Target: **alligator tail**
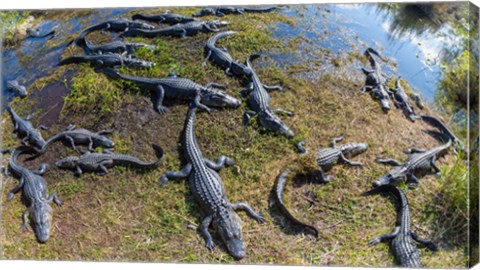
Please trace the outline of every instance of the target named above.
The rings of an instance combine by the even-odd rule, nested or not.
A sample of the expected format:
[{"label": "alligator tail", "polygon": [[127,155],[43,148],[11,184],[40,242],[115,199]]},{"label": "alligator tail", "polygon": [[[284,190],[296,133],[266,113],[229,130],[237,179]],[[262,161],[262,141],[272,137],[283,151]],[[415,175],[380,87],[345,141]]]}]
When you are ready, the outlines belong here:
[{"label": "alligator tail", "polygon": [[159,146],[152,144],[153,149],[154,148],[157,158],[157,160],[151,163],[142,161],[138,158],[126,155],[117,155],[117,157],[113,159],[115,164],[119,164],[130,165],[141,168],[146,169],[158,167],[162,161],[163,156],[164,154],[163,149]]},{"label": "alligator tail", "polygon": [[251,62],[256,59],[260,58],[260,54],[256,53],[251,55],[250,54],[249,59],[248,57],[246,63],[247,67],[248,67],[252,69],[252,67]]},{"label": "alligator tail", "polygon": [[51,144],[57,141],[65,134],[61,133],[60,133],[53,136],[47,140],[40,150],[37,151],[37,152],[26,159],[28,161],[32,160],[43,154]]},{"label": "alligator tail", "polygon": [[141,14],[135,14],[132,16],[132,20],[137,20],[141,19],[145,20],[146,18],[146,16]]},{"label": "alligator tail", "polygon": [[291,222],[295,225],[306,228],[313,233],[314,237],[318,238],[318,230],[313,226],[304,223],[295,218],[289,211],[286,207],[284,203],[283,196],[284,191],[286,182],[288,178],[289,170],[285,168],[279,176],[278,176],[274,186],[274,198],[276,203],[280,210],[287,218]]},{"label": "alligator tail", "polygon": [[278,8],[274,7],[271,7],[267,8],[244,8],[245,13],[246,12],[253,13],[263,13],[272,12],[276,10]]},{"label": "alligator tail", "polygon": [[407,205],[408,205],[408,202],[406,196],[401,189],[394,185],[386,184],[388,185],[381,185],[369,191],[363,193],[362,195],[364,196],[368,196],[384,192],[389,192],[395,196],[400,202],[400,203],[399,207],[402,208]]},{"label": "alligator tail", "polygon": [[85,58],[86,57],[80,56],[72,56],[60,61],[57,65],[60,66],[70,64],[76,63],[80,63],[87,62]]},{"label": "alligator tail", "polygon": [[367,55],[371,53],[372,54],[374,54],[384,61],[386,61],[386,59],[379,53],[374,49],[369,47],[369,48],[366,49],[365,54]]},{"label": "alligator tail", "polygon": [[463,150],[464,149],[464,145],[443,123],[436,118],[429,116],[423,115],[418,117],[423,120],[423,121],[432,126],[439,129],[442,133],[449,137],[449,139],[455,143],[457,145]]},{"label": "alligator tail", "polygon": [[208,44],[212,45],[212,46],[221,38],[238,33],[238,31],[223,31],[225,32],[221,32],[212,37],[209,41],[208,39]]}]

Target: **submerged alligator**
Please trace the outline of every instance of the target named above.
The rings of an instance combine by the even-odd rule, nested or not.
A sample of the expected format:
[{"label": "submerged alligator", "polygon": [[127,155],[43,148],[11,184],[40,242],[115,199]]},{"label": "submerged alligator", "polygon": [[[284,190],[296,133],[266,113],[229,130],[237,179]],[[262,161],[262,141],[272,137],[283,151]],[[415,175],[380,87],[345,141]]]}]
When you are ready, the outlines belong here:
[{"label": "submerged alligator", "polygon": [[118,54],[109,53],[109,54],[94,55],[72,56],[60,61],[58,64],[58,66],[70,64],[89,63],[98,69],[101,68],[110,67],[117,68],[125,66],[128,67],[150,67],[155,66],[155,63],[131,57]]},{"label": "submerged alligator", "polygon": [[347,160],[347,156],[354,156],[366,151],[368,149],[368,145],[363,143],[353,143],[341,145],[340,147],[337,147],[336,143],[344,139],[343,137],[333,138],[332,148],[321,148],[316,151],[317,156],[316,161],[319,167],[319,177],[321,182],[329,182],[333,180],[333,176],[325,176],[323,172],[327,171],[340,160],[352,166],[362,166],[363,164],[359,162],[353,162],[348,159]]},{"label": "submerged alligator", "polygon": [[396,88],[394,89],[390,88],[389,91],[391,93],[395,106],[403,111],[404,115],[413,122],[417,119],[416,114],[413,107],[409,104],[408,97],[403,88],[401,85],[401,83],[400,79],[397,79],[396,84]]},{"label": "submerged alligator", "polygon": [[215,35],[209,39],[204,47],[206,57],[202,65],[205,67],[206,66],[206,62],[210,59],[219,66],[224,69],[225,73],[230,76],[236,75],[239,76],[252,76],[252,70],[248,67],[242,63],[238,61],[234,61],[226,48],[218,48],[214,45],[218,39],[237,33],[239,33],[235,31],[224,31],[226,32],[221,32]]},{"label": "submerged alligator", "polygon": [[365,193],[365,195],[369,195],[381,192],[390,192],[397,200],[397,218],[395,227],[391,233],[380,235],[372,239],[369,243],[371,245],[375,245],[381,242],[391,241],[391,246],[394,255],[400,266],[404,267],[421,268],[422,266],[417,246],[414,241],[424,245],[432,251],[436,251],[437,249],[434,243],[431,241],[418,237],[416,233],[411,230],[411,222],[409,205],[407,197],[402,190],[395,186],[391,185],[382,185],[369,192]]},{"label": "submerged alligator", "polygon": [[276,204],[279,208],[283,215],[285,215],[290,222],[297,226],[305,228],[312,232],[317,239],[318,237],[318,230],[313,226],[305,223],[301,221],[294,217],[286,207],[284,203],[284,199],[283,196],[286,183],[288,179],[289,170],[286,169],[278,176],[274,186],[274,197]]},{"label": "submerged alligator", "polygon": [[371,91],[373,97],[379,100],[382,108],[386,112],[390,110],[389,97],[386,86],[387,79],[385,74],[382,71],[380,66],[377,62],[372,54],[374,54],[383,59],[378,52],[371,48],[368,48],[365,52],[365,54],[369,60],[372,68],[372,70],[368,70],[364,68],[362,68],[363,73],[367,76],[365,86],[361,90],[362,94],[367,91]]},{"label": "submerged alligator", "polygon": [[18,138],[21,139],[23,144],[41,149],[45,145],[45,141],[40,133],[39,129],[48,130],[48,128],[43,125],[38,126],[38,128],[34,128],[30,121],[33,115],[28,115],[25,119],[21,118],[11,107],[7,107],[7,111],[11,116],[13,124],[13,133],[16,133]]},{"label": "submerged alligator", "polygon": [[143,43],[134,43],[126,42],[122,40],[118,40],[114,41],[104,44],[99,45],[95,45],[90,41],[85,38],[84,42],[79,46],[83,48],[86,54],[98,54],[113,53],[128,54],[128,55],[132,54],[141,48],[146,48],[150,50],[155,50],[156,46]]},{"label": "submerged alligator", "polygon": [[279,112],[284,113],[290,116],[294,116],[292,112],[279,109],[273,110],[270,107],[270,97],[267,92],[267,90],[272,90],[283,91],[282,87],[278,86],[268,86],[262,83],[253,69],[251,65],[250,59],[254,59],[260,57],[259,55],[252,55],[247,61],[247,67],[252,70],[252,76],[250,76],[250,81],[246,89],[241,92],[241,96],[249,98],[249,103],[252,110],[246,111],[244,116],[246,125],[248,125],[251,117],[257,115],[261,125],[271,131],[280,133],[288,138],[292,138],[294,134],[290,129],[275,113]]},{"label": "submerged alligator", "polygon": [[30,170],[17,164],[17,159],[21,154],[28,153],[33,153],[35,149],[25,146],[21,146],[13,150],[11,149],[2,149],[0,153],[4,154],[8,152],[11,153],[8,170],[4,171],[7,175],[11,173],[19,178],[19,183],[8,193],[7,200],[11,200],[14,196],[14,194],[23,189],[23,196],[28,203],[28,207],[22,216],[23,220],[22,229],[26,229],[27,223],[27,214],[29,214],[30,219],[33,223],[32,226],[38,241],[42,243],[46,242],[50,236],[50,231],[52,220],[52,213],[53,211],[49,203],[54,202],[59,206],[63,204],[55,193],[48,194],[47,184],[43,177],[41,177],[48,168],[48,164],[44,163],[41,164],[39,170]]},{"label": "submerged alligator", "polygon": [[[238,107],[242,103],[238,100],[221,91],[217,90],[211,87],[224,88],[227,86],[211,82],[203,86],[188,79],[176,77],[176,74],[171,74],[165,78],[148,78],[136,77],[122,74],[115,70],[111,69],[102,69],[102,72],[115,79],[119,78],[132,81],[142,87],[147,88],[151,92],[155,110],[160,113],[165,113],[167,109],[162,105],[164,98],[173,98],[187,100],[193,100],[197,103],[196,105],[203,110],[210,111],[210,109],[206,106],[221,107]],[[202,98],[200,99],[196,99],[197,96]]]},{"label": "submerged alligator", "polygon": [[56,166],[61,169],[74,170],[74,175],[79,176],[86,172],[96,172],[100,177],[108,173],[108,168],[118,165],[124,165],[131,166],[142,169],[150,169],[158,167],[162,160],[163,154],[163,150],[158,146],[152,145],[156,153],[157,160],[153,162],[146,162],[129,155],[113,153],[105,149],[103,153],[89,152],[85,153],[79,157],[74,156],[70,156],[60,160],[55,163]]},{"label": "submerged alligator", "polygon": [[235,7],[216,7],[214,8],[204,8],[198,12],[192,15],[194,17],[200,17],[205,16],[214,15],[218,17],[222,17],[229,14],[236,14],[240,15],[247,12],[248,13],[266,13],[275,11],[277,9],[276,7],[260,8]]},{"label": "submerged alligator", "polygon": [[223,183],[217,171],[226,165],[233,165],[233,161],[224,156],[220,156],[216,163],[208,159],[204,158],[195,136],[194,125],[195,120],[196,102],[191,102],[185,124],[183,139],[183,145],[188,163],[180,172],[167,171],[162,177],[159,183],[161,187],[171,179],[179,179],[188,177],[191,191],[195,198],[200,204],[206,215],[201,224],[199,230],[205,240],[206,246],[210,251],[216,246],[208,229],[211,224],[220,236],[228,251],[235,259],[240,259],[246,255],[242,237],[242,230],[240,220],[235,210],[244,210],[250,217],[259,222],[264,222],[265,220],[262,216],[258,214],[247,204],[243,202],[234,203],[230,203],[227,198]]},{"label": "submerged alligator", "polygon": [[18,81],[16,80],[6,81],[6,89],[11,92],[14,93],[21,98],[25,98],[27,95],[27,91],[25,86],[24,85],[20,85]]},{"label": "submerged alligator", "polygon": [[166,13],[150,15],[140,14],[136,14],[132,16],[132,20],[142,20],[151,22],[155,22],[159,24],[165,23],[166,24],[172,24],[170,25],[181,23],[186,23],[194,21],[198,20],[197,19],[183,16],[178,14],[168,13],[169,12]]},{"label": "submerged alligator", "polygon": [[200,32],[219,32],[219,27],[226,26],[228,22],[216,20],[212,20],[210,21],[194,21],[187,23],[182,24],[178,24],[165,28],[152,30],[134,29],[125,32],[120,35],[122,37],[144,37],[151,38],[161,36],[174,36],[182,38],[186,38],[187,36],[191,36],[195,35]]},{"label": "submerged alligator", "polygon": [[55,33],[55,30],[52,30],[49,32],[42,34],[38,28],[27,28],[26,31],[27,37],[38,38],[43,38],[51,35],[50,39],[54,37]]}]

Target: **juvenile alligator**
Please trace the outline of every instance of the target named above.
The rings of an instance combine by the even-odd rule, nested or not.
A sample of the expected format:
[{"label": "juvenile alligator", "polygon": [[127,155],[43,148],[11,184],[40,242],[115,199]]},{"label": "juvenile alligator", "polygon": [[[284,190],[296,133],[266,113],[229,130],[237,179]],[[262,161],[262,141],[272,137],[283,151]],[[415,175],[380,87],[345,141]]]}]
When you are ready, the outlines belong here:
[{"label": "juvenile alligator", "polygon": [[397,79],[396,84],[396,89],[394,89],[390,88],[389,90],[390,94],[391,92],[392,98],[396,107],[402,109],[403,112],[405,116],[413,122],[417,119],[416,114],[413,107],[409,104],[408,97],[405,92],[402,86],[401,85],[400,79]]},{"label": "juvenile alligator", "polygon": [[92,132],[88,130],[80,128],[77,128],[73,125],[69,125],[65,131],[60,132],[49,138],[40,150],[34,155],[28,158],[28,160],[34,159],[44,153],[48,147],[52,144],[57,141],[62,141],[66,144],[71,146],[75,150],[80,153],[82,153],[76,146],[80,145],[84,145],[88,146],[88,150],[92,152],[95,151],[94,148],[99,147],[110,149],[114,147],[114,142],[102,135],[106,134],[110,134],[113,132],[109,130],[105,130],[97,132]]},{"label": "juvenile alligator", "polygon": [[226,48],[218,48],[214,45],[218,39],[237,33],[239,33],[235,31],[224,31],[226,32],[221,32],[215,35],[209,39],[204,47],[206,57],[202,65],[205,67],[206,66],[206,62],[210,59],[219,66],[224,69],[225,73],[230,76],[236,75],[239,76],[252,76],[252,70],[239,61],[234,61]]},{"label": "juvenile alligator", "polygon": [[25,86],[24,85],[20,85],[18,81],[16,80],[10,80],[12,81],[7,81],[6,86],[7,90],[12,92],[19,96],[21,98],[25,98],[27,95],[27,91]]},{"label": "juvenile alligator", "polygon": [[[118,78],[132,81],[140,86],[150,90],[154,104],[154,109],[160,113],[165,113],[167,109],[162,105],[164,98],[173,98],[187,100],[194,100],[199,108],[207,111],[211,110],[206,106],[221,107],[236,107],[240,106],[241,102],[221,91],[217,90],[211,87],[224,88],[227,86],[211,82],[203,86],[188,79],[176,77],[176,74],[171,74],[165,78],[148,78],[136,77],[122,74],[112,69],[101,69],[104,73],[113,78]],[[206,105],[204,105],[195,97],[201,97],[201,101]]]},{"label": "juvenile alligator", "polygon": [[39,38],[43,38],[52,35],[52,37],[50,37],[50,39],[54,37],[55,33],[55,30],[53,30],[44,34],[41,34],[39,29],[37,28],[27,28],[26,31],[27,37]]},{"label": "juvenile alligator", "polygon": [[160,14],[150,15],[140,14],[136,14],[132,16],[132,20],[142,20],[151,22],[155,22],[159,24],[165,23],[166,24],[172,24],[170,25],[181,23],[186,23],[194,21],[198,20],[197,19],[183,16],[178,14],[168,13],[164,13]]},{"label": "juvenile alligator", "polygon": [[411,230],[411,222],[409,204],[406,195],[398,187],[391,185],[382,185],[366,193],[365,195],[375,194],[381,192],[390,192],[397,200],[397,216],[396,225],[390,234],[382,234],[372,239],[369,243],[371,245],[375,245],[381,242],[391,241],[391,246],[394,255],[399,264],[403,267],[421,268],[422,266],[417,246],[414,241],[415,241],[428,247],[432,251],[436,251],[437,249],[434,243],[428,240],[418,237],[416,233]]},{"label": "juvenile alligator", "polygon": [[312,232],[317,239],[318,237],[318,230],[313,226],[302,222],[293,216],[290,212],[286,207],[284,203],[283,192],[284,194],[285,185],[288,178],[289,171],[290,170],[286,169],[278,176],[274,186],[274,197],[276,204],[279,208],[283,215],[285,215],[290,222],[297,226],[306,228]]},{"label": "juvenile alligator", "polygon": [[366,151],[368,149],[368,145],[363,143],[353,143],[341,145],[340,147],[337,147],[336,143],[344,139],[343,137],[333,138],[332,148],[321,148],[316,151],[317,156],[316,161],[320,168],[319,171],[319,177],[321,182],[329,182],[335,179],[331,176],[325,176],[323,172],[327,171],[340,160],[352,166],[362,166],[363,164],[359,162],[354,162],[347,159],[347,156],[355,156],[361,153]]},{"label": "juvenile alligator", "polygon": [[425,106],[419,94],[417,93],[412,93],[411,95],[410,93],[410,98],[415,101],[416,105],[419,109],[424,109]]},{"label": "juvenile alligator", "polygon": [[249,13],[266,13],[274,11],[278,8],[274,7],[262,8],[254,8],[234,7],[217,7],[213,8],[205,8],[196,13],[191,16],[196,17],[201,17],[203,16],[214,15],[218,17],[222,17],[229,14],[236,14],[241,15],[246,12]]},{"label": "juvenile alligator", "polygon": [[65,59],[59,62],[58,66],[69,64],[88,63],[92,64],[96,69],[101,68],[110,67],[117,68],[125,66],[128,67],[150,67],[155,66],[155,63],[127,56],[116,54],[109,53],[109,54],[94,55],[72,56]]},{"label": "juvenile alligator", "polygon": [[48,164],[44,163],[41,164],[39,169],[32,171],[17,164],[17,159],[19,155],[26,153],[33,153],[35,149],[25,146],[21,146],[13,150],[11,149],[1,149],[2,154],[9,152],[11,155],[9,163],[9,169],[5,171],[6,175],[12,173],[19,178],[19,183],[8,193],[7,200],[11,200],[14,196],[14,194],[23,189],[23,196],[28,203],[28,207],[22,216],[23,220],[22,229],[26,229],[27,223],[27,214],[29,214],[37,240],[42,243],[46,242],[50,236],[50,231],[52,220],[52,213],[53,211],[49,203],[54,202],[59,206],[63,204],[55,193],[48,194],[47,184],[43,177],[41,177],[48,168]]},{"label": "juvenile alligator", "polygon": [[373,97],[379,100],[381,105],[382,109],[386,112],[390,110],[389,96],[387,91],[386,84],[387,81],[386,76],[382,71],[380,65],[376,61],[372,54],[374,54],[381,58],[380,54],[373,49],[369,47],[365,52],[365,54],[369,60],[372,68],[372,70],[368,70],[364,68],[362,68],[363,73],[367,76],[366,80],[366,84],[361,90],[362,94],[367,91],[371,91]]},{"label": "juvenile alligator", "polygon": [[227,26],[228,22],[216,20],[210,21],[193,21],[188,23],[182,24],[177,24],[166,28],[151,30],[136,29],[132,29],[121,34],[120,36],[125,37],[135,37],[139,36],[142,37],[151,38],[161,36],[174,36],[182,38],[186,38],[187,36],[191,36],[195,35],[200,32],[217,32],[219,31],[218,27]]},{"label": "juvenile alligator", "polygon": [[250,217],[259,222],[264,222],[265,220],[262,216],[258,214],[247,204],[243,202],[235,203],[230,203],[227,198],[223,183],[217,172],[225,165],[233,165],[233,161],[224,156],[220,156],[216,163],[205,158],[199,148],[194,131],[195,112],[197,108],[194,101],[190,105],[185,124],[183,139],[183,145],[188,164],[179,172],[168,171],[160,179],[160,186],[164,185],[171,179],[189,178],[191,192],[200,204],[206,215],[201,224],[199,229],[206,242],[206,247],[211,251],[215,246],[208,229],[211,224],[220,236],[228,251],[235,259],[242,259],[246,254],[243,242],[240,220],[235,211],[238,210],[244,210]]},{"label": "juvenile alligator", "polygon": [[123,154],[116,154],[104,149],[104,153],[88,152],[85,153],[79,157],[74,156],[70,156],[60,160],[55,163],[56,166],[61,169],[74,170],[74,175],[79,176],[85,172],[96,172],[100,177],[108,173],[108,168],[118,165],[127,165],[143,169],[150,169],[158,167],[162,160],[163,154],[163,150],[158,146],[152,145],[156,153],[157,159],[156,161],[149,163],[132,156]]},{"label": "juvenile alligator", "polygon": [[21,118],[11,107],[7,107],[7,111],[11,116],[14,128],[12,133],[16,133],[18,138],[21,139],[23,144],[30,146],[35,147],[39,149],[45,145],[45,141],[40,133],[39,129],[47,130],[49,129],[41,124],[38,128],[34,128],[30,121],[33,115],[28,115],[25,119]]},{"label": "juvenile alligator", "polygon": [[154,50],[157,46],[150,45],[143,43],[132,43],[126,42],[122,40],[113,41],[108,43],[99,45],[95,45],[90,41],[85,38],[85,41],[79,46],[84,49],[86,54],[98,54],[113,53],[128,54],[132,54],[141,48],[146,48],[150,50]]},{"label": "juvenile alligator", "polygon": [[252,70],[252,76],[250,76],[250,81],[246,89],[241,92],[243,97],[249,97],[249,103],[252,110],[246,111],[244,117],[246,125],[248,125],[251,116],[257,116],[262,126],[274,132],[277,132],[282,134],[288,138],[292,138],[294,134],[289,128],[275,113],[279,112],[284,113],[292,117],[294,113],[279,109],[273,110],[270,107],[270,98],[266,90],[274,90],[283,91],[282,87],[278,86],[268,86],[262,83],[253,69],[251,65],[250,59],[254,59],[259,57],[259,55],[252,55],[247,61],[247,67]]}]

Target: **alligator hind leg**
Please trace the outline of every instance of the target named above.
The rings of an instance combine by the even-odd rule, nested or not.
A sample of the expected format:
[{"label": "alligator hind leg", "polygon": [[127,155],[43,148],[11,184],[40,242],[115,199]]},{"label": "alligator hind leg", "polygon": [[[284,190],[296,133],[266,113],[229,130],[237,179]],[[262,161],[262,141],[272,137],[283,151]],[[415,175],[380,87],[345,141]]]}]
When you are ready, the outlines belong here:
[{"label": "alligator hind leg", "polygon": [[343,153],[340,153],[340,157],[343,161],[352,166],[363,166],[363,163],[359,162],[357,162],[351,161],[344,156]]},{"label": "alligator hind leg", "polygon": [[258,114],[254,111],[249,110],[244,113],[243,121],[244,123],[244,127],[247,127],[249,125],[251,117],[256,115]]},{"label": "alligator hind leg", "polygon": [[249,205],[243,202],[239,202],[237,203],[231,204],[231,206],[235,211],[240,210],[245,211],[249,217],[255,220],[260,223],[261,223],[265,222],[265,218],[259,214],[254,211]]},{"label": "alligator hind leg", "polygon": [[216,247],[215,243],[214,243],[210,233],[209,234],[208,228],[212,221],[213,217],[211,214],[208,214],[203,220],[199,228],[199,230],[201,234],[204,238],[205,242],[205,247],[206,245],[207,249],[212,250]]},{"label": "alligator hind leg", "polygon": [[336,143],[341,141],[343,140],[343,136],[339,136],[341,137],[334,138],[332,142],[332,146],[333,148],[337,148],[336,145]]},{"label": "alligator hind leg", "polygon": [[411,172],[409,174],[408,172],[406,176],[407,178],[408,184],[413,187],[417,187],[419,183],[419,179]]},{"label": "alligator hind leg", "polygon": [[49,168],[49,164],[47,163],[41,163],[38,170],[32,170],[32,173],[39,175],[43,175],[48,169]]},{"label": "alligator hind leg", "polygon": [[408,148],[403,151],[406,154],[408,154],[423,153],[427,151],[423,149],[413,148]]},{"label": "alligator hind leg", "polygon": [[294,113],[290,111],[288,111],[281,109],[273,109],[275,110],[271,110],[275,113],[285,114],[289,116],[294,116]]},{"label": "alligator hind leg", "polygon": [[392,166],[400,166],[403,164],[398,161],[394,159],[388,158],[389,159],[384,159],[378,158],[374,160],[378,163],[381,163],[386,164]]},{"label": "alligator hind leg", "polygon": [[38,128],[43,130],[48,131],[49,129],[50,128],[43,125],[39,125]]},{"label": "alligator hind leg", "polygon": [[178,172],[170,171],[166,172],[165,174],[161,176],[159,184],[159,186],[162,186],[166,184],[169,180],[170,179],[176,179],[187,178],[190,173],[192,169],[192,167],[191,163],[188,163],[182,170]]},{"label": "alligator hind leg", "polygon": [[154,107],[155,109],[158,113],[162,114],[166,113],[167,109],[161,104],[163,104],[164,94],[165,92],[163,87],[159,84],[158,86],[157,84],[157,90],[155,93],[156,98],[154,102]]},{"label": "alligator hind leg", "polygon": [[371,240],[369,242],[370,245],[375,245],[381,242],[387,241],[395,237],[400,231],[400,227],[398,226],[394,228],[391,233],[387,234],[383,234],[375,237]]},{"label": "alligator hind leg", "polygon": [[19,184],[10,190],[7,196],[7,201],[9,201],[14,198],[15,193],[19,192],[19,190],[23,187],[24,183],[25,182],[23,176],[21,179],[20,177]]},{"label": "alligator hind leg", "polygon": [[210,50],[209,50],[206,57],[202,63],[202,67],[206,68],[205,67],[207,66],[207,62],[211,55],[212,51]]},{"label": "alligator hind leg", "polygon": [[210,82],[208,83],[203,87],[208,88],[214,87],[220,89],[226,89],[227,85],[225,84],[221,84],[213,82]]},{"label": "alligator hind leg", "polygon": [[273,86],[265,85],[267,84],[262,84],[265,89],[269,91],[273,91],[274,90],[284,92],[285,90],[284,91],[283,87],[277,85]]},{"label": "alligator hind leg", "polygon": [[212,162],[211,160],[205,159],[204,160],[207,166],[212,169],[218,171],[225,166],[230,166],[234,165],[234,163],[231,159],[223,155],[219,157],[216,162]]},{"label": "alligator hind leg", "polygon": [[438,250],[435,244],[430,240],[425,239],[418,237],[418,236],[415,232],[411,231],[410,233],[413,239],[419,243],[424,244],[428,249],[432,251],[436,251]]},{"label": "alligator hind leg", "polygon": [[441,177],[441,170],[437,167],[435,163],[436,159],[436,158],[434,155],[431,160],[430,164],[433,169],[434,170],[437,177]]},{"label": "alligator hind leg", "polygon": [[59,206],[62,206],[63,204],[63,202],[61,201],[56,193],[51,193],[49,197],[47,199],[48,202],[51,202],[52,201]]},{"label": "alligator hind leg", "polygon": [[108,172],[107,166],[108,167],[114,166],[113,165],[113,160],[106,160],[102,162],[98,165],[97,175],[102,176],[107,174]]},{"label": "alligator hind leg", "polygon": [[325,176],[325,174],[323,170],[324,169],[319,169],[318,171],[318,175],[321,183],[326,183],[330,182],[334,180],[334,177],[330,176]]}]

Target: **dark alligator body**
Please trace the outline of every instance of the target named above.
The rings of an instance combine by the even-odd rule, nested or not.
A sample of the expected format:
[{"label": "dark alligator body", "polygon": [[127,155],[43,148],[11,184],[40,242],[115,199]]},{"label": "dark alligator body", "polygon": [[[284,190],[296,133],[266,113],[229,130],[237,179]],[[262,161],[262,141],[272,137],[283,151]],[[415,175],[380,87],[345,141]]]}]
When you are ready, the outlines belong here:
[{"label": "dark alligator body", "polygon": [[160,186],[164,185],[171,179],[179,179],[188,177],[191,191],[197,202],[199,202],[206,215],[201,224],[199,230],[205,240],[207,249],[212,250],[215,246],[212,237],[208,230],[209,226],[213,226],[225,245],[229,253],[236,259],[242,259],[246,254],[243,242],[240,220],[235,211],[238,210],[244,210],[250,217],[259,222],[265,222],[264,218],[258,214],[247,204],[243,202],[235,203],[231,203],[228,201],[222,180],[217,172],[225,165],[233,165],[233,161],[222,155],[216,163],[204,158],[197,141],[194,132],[194,126],[196,106],[192,101],[186,119],[183,138],[183,146],[188,164],[179,172],[168,171],[161,177]]},{"label": "dark alligator body", "polygon": [[159,24],[168,24],[172,25],[180,23],[186,23],[194,21],[198,20],[197,19],[183,16],[178,14],[168,13],[165,13],[161,14],[148,15],[144,14],[136,14],[132,16],[132,20],[142,20],[151,22],[155,22]]},{"label": "dark alligator body", "polygon": [[366,195],[374,194],[380,192],[390,192],[397,200],[397,218],[395,227],[391,233],[380,235],[372,239],[369,243],[371,245],[375,245],[381,242],[391,241],[391,246],[394,255],[401,267],[421,268],[422,266],[417,246],[414,241],[422,244],[428,247],[432,251],[436,251],[437,249],[435,245],[430,241],[418,237],[416,233],[411,230],[411,222],[409,204],[406,196],[402,190],[395,186],[391,185],[382,185],[373,190],[366,193]]},{"label": "dark alligator body", "polygon": [[325,176],[324,172],[329,170],[333,165],[337,164],[338,161],[342,161],[352,166],[362,166],[363,164],[359,162],[353,162],[346,158],[349,156],[354,156],[360,154],[368,149],[368,145],[363,143],[354,143],[341,145],[340,147],[337,147],[336,143],[344,139],[343,137],[333,138],[332,148],[321,148],[316,151],[317,156],[316,161],[320,168],[319,171],[319,177],[321,182],[329,182],[333,180],[333,176]]},{"label": "dark alligator body", "polygon": [[108,173],[108,168],[118,165],[132,166],[141,169],[152,169],[158,167],[162,160],[163,155],[163,151],[159,146],[153,145],[158,160],[149,163],[129,155],[113,153],[105,149],[103,153],[89,152],[85,153],[79,157],[74,156],[70,156],[56,162],[55,165],[61,169],[74,170],[74,175],[79,176],[85,172],[95,172],[101,176]]},{"label": "dark alligator body", "polygon": [[48,128],[42,125],[38,126],[38,129],[35,129],[29,120],[33,116],[29,115],[24,119],[17,115],[15,111],[11,107],[7,107],[7,111],[11,116],[14,128],[13,129],[13,133],[17,133],[17,137],[21,139],[23,144],[40,149],[45,145],[45,141],[40,133],[39,129],[48,130]]},{"label": "dark alligator body", "polygon": [[382,58],[378,52],[371,48],[368,48],[365,52],[365,54],[369,60],[372,68],[372,70],[368,70],[364,68],[362,68],[363,73],[367,76],[366,80],[366,84],[361,90],[362,94],[367,91],[371,91],[373,97],[379,100],[381,105],[382,109],[386,112],[390,110],[389,96],[387,90],[386,84],[387,80],[386,75],[382,71],[380,66],[377,62],[372,54],[376,55],[380,58]]},{"label": "dark alligator body", "polygon": [[220,38],[232,35],[239,32],[233,31],[224,31],[226,32],[221,32],[215,35],[209,39],[204,47],[206,57],[202,65],[205,67],[206,63],[209,59],[224,69],[225,73],[230,76],[252,76],[252,70],[242,63],[238,61],[234,61],[226,48],[218,48],[214,45]]},{"label": "dark alligator body", "polygon": [[276,7],[260,8],[235,7],[216,7],[214,8],[205,8],[196,13],[191,16],[195,17],[199,17],[211,15],[214,15],[218,17],[222,17],[229,14],[236,14],[240,15],[246,12],[249,13],[266,13],[275,11],[277,9]]},{"label": "dark alligator body", "polygon": [[152,38],[160,36],[172,36],[184,38],[188,36],[193,36],[200,32],[219,32],[218,27],[225,26],[229,23],[225,22],[216,20],[210,21],[193,21],[188,23],[182,24],[177,24],[166,28],[151,30],[136,29],[132,29],[121,34],[122,37],[141,37]]},{"label": "dark alligator body", "polygon": [[243,97],[248,97],[249,103],[252,110],[246,112],[244,116],[246,125],[248,125],[251,116],[258,116],[261,125],[271,131],[283,134],[286,138],[291,138],[295,135],[290,129],[275,113],[285,113],[291,117],[294,113],[279,109],[273,110],[270,107],[270,97],[267,90],[272,90],[283,91],[282,87],[278,86],[268,86],[262,83],[253,69],[251,65],[250,59],[254,59],[259,57],[259,55],[252,55],[247,61],[247,67],[252,70],[252,76],[250,76],[250,81],[246,89],[241,92]]},{"label": "dark alligator body", "polygon": [[391,94],[393,100],[396,107],[402,110],[405,116],[413,122],[417,119],[416,114],[414,109],[411,105],[408,100],[408,97],[403,88],[401,85],[401,83],[400,79],[397,79],[396,84],[396,88],[394,89],[388,89]]},{"label": "dark alligator body", "polygon": [[284,203],[284,199],[283,196],[286,183],[288,179],[289,170],[285,168],[279,176],[278,176],[274,186],[274,197],[276,205],[278,206],[283,215],[285,215],[290,222],[295,225],[300,227],[305,228],[309,231],[312,232],[315,237],[318,238],[318,230],[313,226],[305,223],[301,221],[294,217],[286,207]]},{"label": "dark alligator body", "polygon": [[55,30],[53,30],[49,32],[42,34],[38,28],[27,28],[26,31],[27,37],[36,38],[43,38],[51,35],[50,39],[54,37],[55,33]]},{"label": "dark alligator body", "polygon": [[[165,113],[166,109],[162,104],[164,98],[171,98],[187,100],[196,100],[198,107],[209,112],[211,110],[206,106],[223,107],[238,107],[241,103],[240,101],[232,97],[221,91],[213,89],[212,87],[225,88],[225,85],[214,83],[210,83],[204,86],[200,85],[188,79],[177,77],[174,73],[165,78],[146,78],[124,75],[112,69],[102,69],[103,72],[109,76],[116,79],[118,78],[133,81],[141,87],[148,89],[152,95],[152,99],[154,100],[154,109],[160,113]],[[201,97],[202,104],[196,99],[197,95]]]},{"label": "dark alligator body", "polygon": [[132,43],[121,40],[114,41],[104,44],[99,45],[95,45],[90,41],[85,38],[83,45],[80,45],[84,50],[86,54],[98,54],[113,53],[128,54],[128,55],[132,54],[141,48],[146,48],[150,50],[154,50],[157,46],[150,45],[143,43]]},{"label": "dark alligator body", "polygon": [[23,219],[22,229],[26,229],[27,223],[27,214],[29,214],[37,240],[42,243],[46,242],[50,236],[50,230],[52,223],[52,213],[53,211],[49,203],[54,202],[59,206],[63,205],[55,193],[48,195],[47,183],[42,176],[49,166],[43,162],[38,170],[30,170],[17,164],[17,159],[21,154],[28,153],[34,153],[34,149],[26,146],[20,146],[14,150],[8,149],[2,149],[2,154],[9,152],[11,153],[8,170],[3,171],[8,175],[11,173],[19,179],[18,185],[13,188],[8,194],[7,200],[11,200],[18,191],[23,190],[23,196],[29,204],[26,210],[22,215]]},{"label": "dark alligator body", "polygon": [[146,61],[144,60],[118,54],[109,53],[109,54],[94,55],[72,56],[65,59],[59,62],[58,66],[69,64],[88,63],[92,64],[96,69],[101,68],[110,67],[117,68],[125,66],[128,67],[151,67],[155,65],[155,63]]},{"label": "dark alligator body", "polygon": [[17,80],[13,80],[11,81],[7,81],[6,84],[6,89],[11,92],[14,93],[21,98],[25,98],[27,95],[27,91],[25,86],[24,85],[20,85],[18,81]]}]

